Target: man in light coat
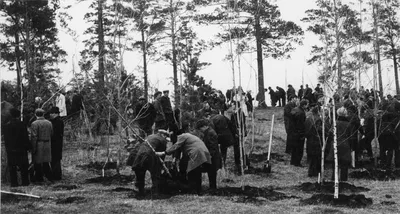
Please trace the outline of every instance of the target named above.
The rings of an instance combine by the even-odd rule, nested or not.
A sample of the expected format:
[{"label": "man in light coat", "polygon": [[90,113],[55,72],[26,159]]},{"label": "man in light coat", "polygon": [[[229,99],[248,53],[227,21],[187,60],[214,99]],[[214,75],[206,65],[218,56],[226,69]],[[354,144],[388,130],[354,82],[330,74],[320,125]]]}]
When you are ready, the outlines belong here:
[{"label": "man in light coat", "polygon": [[51,137],[53,133],[52,123],[44,118],[44,110],[39,108],[40,109],[36,109],[35,114],[37,118],[31,125],[31,132],[32,154],[32,158],[34,163],[35,175],[35,182],[43,182],[43,172],[48,180],[52,180],[52,174],[50,164],[52,160],[51,155]]}]

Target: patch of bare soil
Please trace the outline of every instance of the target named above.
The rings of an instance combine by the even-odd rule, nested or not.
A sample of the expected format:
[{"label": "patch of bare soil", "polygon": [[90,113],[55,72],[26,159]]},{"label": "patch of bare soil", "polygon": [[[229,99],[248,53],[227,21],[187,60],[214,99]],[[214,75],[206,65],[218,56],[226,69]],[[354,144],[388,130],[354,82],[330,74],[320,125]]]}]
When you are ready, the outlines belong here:
[{"label": "patch of bare soil", "polygon": [[[334,191],[334,182],[324,182],[324,184],[312,183],[309,182],[305,183],[300,184],[302,185],[297,186],[301,191],[308,192],[314,192],[329,193],[333,193]],[[339,184],[339,191],[342,192],[348,192],[355,193],[369,191],[370,189],[362,187],[358,187],[348,183],[342,182],[340,183]]]},{"label": "patch of bare soil", "polygon": [[214,190],[211,190],[207,192],[208,195],[229,197],[232,200],[236,202],[247,203],[251,203],[256,205],[260,205],[265,204],[266,201],[276,201],[288,199],[293,198],[299,198],[296,196],[287,196],[286,194],[272,190],[271,188],[260,188],[248,186],[245,186],[244,190],[240,187],[225,187]]},{"label": "patch of bare soil", "polygon": [[118,187],[113,189],[110,191],[115,192],[120,192],[131,191],[135,191],[133,189],[129,188],[122,187]]},{"label": "patch of bare soil", "polygon": [[117,167],[117,162],[106,162],[108,163],[102,162],[90,162],[90,163],[82,165],[77,165],[77,167],[87,170],[102,170],[104,166],[105,171],[106,170],[111,169],[116,169]]},{"label": "patch of bare soil", "polygon": [[107,176],[103,177],[101,176],[93,178],[87,179],[86,178],[86,183],[95,183],[105,185],[118,184],[126,184],[131,183],[134,179],[136,177],[132,175],[128,175],[116,174],[112,176]]},{"label": "patch of bare soil", "polygon": [[361,194],[357,194],[347,195],[340,194],[338,199],[334,199],[334,196],[331,194],[315,194],[310,198],[301,200],[299,204],[306,205],[319,205],[321,204],[335,206],[353,208],[364,208],[368,206],[372,205],[373,202],[371,198],[366,198],[365,195]]},{"label": "patch of bare soil", "polygon": [[271,174],[271,172],[268,172],[267,168],[266,167],[260,168],[248,166],[248,168],[244,170],[244,173],[247,174],[253,174],[267,176]]},{"label": "patch of bare soil", "polygon": [[78,196],[70,196],[72,197],[62,198],[57,200],[56,203],[57,204],[65,204],[78,203],[82,203],[86,202],[86,199],[84,197]]},{"label": "patch of bare soil", "polygon": [[367,168],[369,169],[364,168],[364,169],[359,170],[349,173],[349,177],[359,179],[375,180],[382,181],[386,181],[400,179],[400,170],[383,169],[375,168]]},{"label": "patch of bare soil", "polygon": [[[249,158],[250,162],[255,163],[265,162],[267,161],[268,153],[266,152],[264,153],[254,153],[249,156]],[[273,160],[275,160],[279,162],[283,162],[285,161],[283,157],[285,156],[282,154],[275,153],[271,153],[270,155],[270,159]]]},{"label": "patch of bare soil", "polygon": [[381,204],[382,205],[391,206],[389,205],[394,205],[397,203],[393,201],[382,201]]},{"label": "patch of bare soil", "polygon": [[36,198],[20,195],[16,195],[2,192],[1,195],[1,203],[5,203],[3,204],[10,203],[8,204],[15,203],[19,203],[21,201],[36,201],[41,200],[40,198]]},{"label": "patch of bare soil", "polygon": [[63,185],[58,185],[53,187],[53,190],[57,191],[60,190],[70,190],[77,189],[80,187],[76,185],[61,184]]}]

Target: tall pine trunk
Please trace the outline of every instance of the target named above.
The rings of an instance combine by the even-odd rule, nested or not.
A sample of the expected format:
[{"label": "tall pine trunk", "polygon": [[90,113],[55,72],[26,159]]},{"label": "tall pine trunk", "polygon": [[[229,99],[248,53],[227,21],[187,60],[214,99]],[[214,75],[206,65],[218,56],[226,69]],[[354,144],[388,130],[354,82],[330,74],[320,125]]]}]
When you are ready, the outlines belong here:
[{"label": "tall pine trunk", "polygon": [[395,83],[396,87],[396,94],[400,94],[399,80],[398,73],[398,62],[396,53],[395,48],[393,43],[392,46],[392,56],[394,68]]},{"label": "tall pine trunk", "polygon": [[[264,107],[266,107],[265,94],[264,80],[263,67],[263,56],[262,43],[261,28],[260,21],[260,17],[259,13],[255,13],[255,33],[256,41],[257,57],[258,77],[258,90],[259,106]],[[255,9],[256,8],[258,8],[258,0],[254,0]]]},{"label": "tall pine trunk", "polygon": [[[374,4],[373,5],[373,16],[374,28],[375,46],[376,61],[378,69],[378,73],[379,89],[380,93],[379,93],[381,101],[383,98],[383,87],[381,69],[380,50],[379,38],[378,33],[378,21],[379,7],[377,3],[376,3]],[[376,88],[374,88],[374,92],[376,93]]]},{"label": "tall pine trunk", "polygon": [[175,11],[175,9],[173,5],[173,0],[170,0],[171,18],[171,30],[172,50],[172,58],[173,74],[174,94],[174,99],[175,107],[178,107],[180,102],[179,91],[178,79],[177,66],[177,56],[176,45],[175,18],[176,18],[174,13]]},{"label": "tall pine trunk", "polygon": [[338,81],[338,87],[340,95],[342,95],[342,60],[341,62],[342,55],[342,51],[340,45],[339,25],[339,16],[337,8],[337,2],[338,1],[334,0],[334,7],[335,25],[335,33],[336,47],[337,63]]},{"label": "tall pine trunk", "polygon": [[105,71],[104,59],[105,57],[105,44],[104,39],[103,18],[103,0],[98,0],[98,28],[98,33],[97,31],[98,37],[98,71],[97,75],[98,87],[100,94],[104,92],[105,80],[104,81]]},{"label": "tall pine trunk", "polygon": [[[147,64],[147,54],[146,47],[145,34],[143,26],[144,25],[142,23],[141,32],[142,46],[143,64],[144,82],[144,96],[147,102],[148,98],[148,81]],[[143,19],[142,22],[143,23]]]}]

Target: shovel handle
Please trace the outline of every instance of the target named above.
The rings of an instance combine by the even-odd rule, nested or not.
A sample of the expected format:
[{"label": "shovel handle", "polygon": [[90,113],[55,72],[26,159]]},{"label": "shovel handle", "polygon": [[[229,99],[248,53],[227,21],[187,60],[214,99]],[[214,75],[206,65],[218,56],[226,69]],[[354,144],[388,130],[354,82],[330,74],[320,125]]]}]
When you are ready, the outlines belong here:
[{"label": "shovel handle", "polygon": [[272,115],[271,126],[270,137],[269,141],[268,154],[267,161],[271,160],[270,159],[270,157],[272,142],[273,133],[274,123],[274,114]]}]

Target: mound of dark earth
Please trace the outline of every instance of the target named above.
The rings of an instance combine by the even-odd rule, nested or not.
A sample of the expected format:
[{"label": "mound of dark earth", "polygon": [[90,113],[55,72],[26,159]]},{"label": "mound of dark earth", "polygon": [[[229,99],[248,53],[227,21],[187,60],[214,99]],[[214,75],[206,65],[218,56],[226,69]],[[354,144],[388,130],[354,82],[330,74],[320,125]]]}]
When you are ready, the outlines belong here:
[{"label": "mound of dark earth", "polygon": [[206,193],[207,195],[218,196],[228,197],[232,200],[236,202],[248,203],[259,204],[263,204],[267,201],[276,201],[293,198],[299,198],[295,196],[287,196],[286,194],[272,190],[271,188],[260,188],[248,186],[245,186],[244,190],[240,187],[225,187],[214,190],[211,190]]},{"label": "mound of dark earth", "polygon": [[303,205],[318,205],[322,204],[327,205],[344,207],[353,208],[364,208],[370,205],[372,205],[373,202],[371,198],[366,198],[365,195],[360,194],[354,195],[346,195],[340,194],[338,199],[334,199],[334,198],[333,194],[315,194],[310,198],[301,200],[300,203]]},{"label": "mound of dark earth", "polygon": [[58,185],[53,187],[53,190],[57,191],[58,190],[71,190],[79,188],[77,185],[70,185],[67,184],[63,185]]},{"label": "mound of dark earth", "polygon": [[371,180],[386,181],[400,179],[400,170],[393,170],[389,169],[385,170],[385,169],[374,168],[364,169],[366,168],[349,173],[350,178],[363,179]]},{"label": "mound of dark earth", "polygon": [[116,174],[112,176],[107,176],[103,177],[101,176],[93,178],[87,179],[86,180],[87,183],[95,183],[104,185],[119,184],[126,184],[130,183],[134,180],[135,176],[133,175],[126,175]]},{"label": "mound of dark earth", "polygon": [[36,198],[22,195],[16,195],[8,193],[1,192],[1,203],[5,203],[3,204],[10,203],[19,203],[21,201],[35,201],[40,200],[40,198]]},{"label": "mound of dark earth", "polygon": [[[249,158],[250,162],[255,163],[266,162],[268,157],[268,153],[254,153],[249,156]],[[275,160],[279,162],[284,162],[285,160],[283,159],[284,155],[276,153],[271,153],[270,155],[270,159],[273,160]]]},{"label": "mound of dark earth", "polygon": [[117,167],[117,162],[90,162],[90,163],[82,165],[77,165],[77,167],[87,170],[99,170],[106,169],[104,170],[112,169],[116,169]]},{"label": "mound of dark earth", "polygon": [[[314,192],[329,193],[333,193],[334,191],[334,182],[324,182],[323,184],[313,183],[308,182],[306,183],[302,183],[301,185],[297,186],[301,191],[308,192]],[[342,183],[339,183],[339,191],[342,192],[347,192],[356,193],[360,192],[369,191],[370,189],[362,187],[358,187],[344,182],[340,182]]]},{"label": "mound of dark earth", "polygon": [[65,204],[78,203],[82,203],[86,202],[86,199],[84,197],[78,196],[71,196],[73,197],[62,198],[57,200],[56,203],[57,204]]}]

